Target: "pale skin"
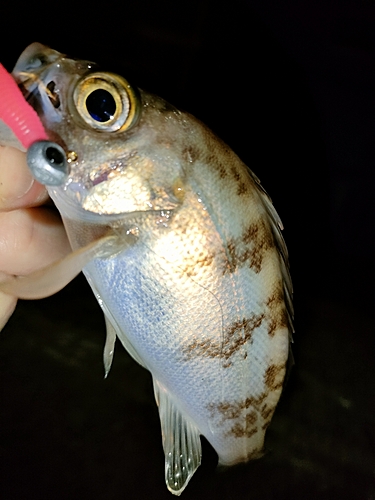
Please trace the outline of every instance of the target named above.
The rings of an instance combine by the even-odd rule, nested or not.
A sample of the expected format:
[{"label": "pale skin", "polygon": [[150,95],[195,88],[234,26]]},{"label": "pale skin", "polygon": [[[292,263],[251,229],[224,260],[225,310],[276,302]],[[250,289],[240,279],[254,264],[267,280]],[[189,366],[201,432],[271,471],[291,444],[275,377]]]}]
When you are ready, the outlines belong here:
[{"label": "pale skin", "polygon": [[[0,282],[10,276],[27,275],[67,255],[71,250],[62,222],[49,200],[46,189],[33,179],[27,167],[25,154],[13,148],[0,146]],[[17,297],[6,294],[0,290],[0,331],[4,326],[16,307]]]}]

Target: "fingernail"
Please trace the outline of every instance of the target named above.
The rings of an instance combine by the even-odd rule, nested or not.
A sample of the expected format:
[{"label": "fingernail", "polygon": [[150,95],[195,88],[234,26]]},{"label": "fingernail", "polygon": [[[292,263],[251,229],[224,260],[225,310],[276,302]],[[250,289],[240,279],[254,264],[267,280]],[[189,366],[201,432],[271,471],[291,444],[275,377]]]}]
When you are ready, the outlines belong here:
[{"label": "fingernail", "polygon": [[21,194],[16,198],[18,199],[22,198],[24,196],[30,191],[34,184],[35,180],[32,176],[31,178],[27,179],[27,178],[24,179],[23,186],[19,186],[19,191]]}]

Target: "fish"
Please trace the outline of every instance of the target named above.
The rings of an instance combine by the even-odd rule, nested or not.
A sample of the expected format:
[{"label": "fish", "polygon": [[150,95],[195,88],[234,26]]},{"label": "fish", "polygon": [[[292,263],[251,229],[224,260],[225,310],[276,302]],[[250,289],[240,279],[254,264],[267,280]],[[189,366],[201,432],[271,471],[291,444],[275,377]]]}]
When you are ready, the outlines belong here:
[{"label": "fish", "polygon": [[39,115],[51,144],[57,145],[63,158],[46,158],[46,147],[34,151],[32,161],[38,160],[39,169],[58,174],[58,181],[45,185],[62,218],[72,247],[72,254],[62,261],[33,275],[14,278],[2,288],[28,298],[54,293],[82,269],[105,316],[107,335],[104,351],[105,377],[110,370],[117,338],[132,357],[151,373],[160,419],[165,461],[165,482],[170,493],[180,495],[201,462],[201,434],[205,437],[218,454],[219,465],[229,466],[261,456],[266,432],[282,392],[293,329],[293,293],[287,250],[281,231],[283,226],[270,198],[257,177],[224,142],[193,116],[176,108],[161,98],[137,88],[120,75],[103,71],[94,63],[72,58],[35,42],[20,55],[12,74],[28,102]]}]

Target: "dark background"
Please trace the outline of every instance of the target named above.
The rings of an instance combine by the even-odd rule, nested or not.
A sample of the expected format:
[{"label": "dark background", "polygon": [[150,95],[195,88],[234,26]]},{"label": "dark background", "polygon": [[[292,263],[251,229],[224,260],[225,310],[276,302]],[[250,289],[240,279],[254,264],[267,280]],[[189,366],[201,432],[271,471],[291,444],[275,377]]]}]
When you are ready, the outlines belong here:
[{"label": "dark background", "polygon": [[[204,442],[203,462],[183,495],[184,500],[213,498],[286,499],[375,499],[374,256],[374,143],[373,4],[369,1],[233,0],[225,5],[209,0],[115,2],[109,0],[100,4],[77,2],[55,3],[42,1],[25,7],[14,1],[1,8],[1,62],[10,70],[23,49],[35,40],[76,57],[97,61],[106,69],[119,72],[140,87],[158,94],[201,119],[229,144],[261,179],[284,222],[295,290],[296,326],[293,349],[296,362],[266,438],[266,453],[262,459],[218,473],[215,452]],[[3,500],[36,499],[172,499],[164,484],[164,464],[157,409],[154,402],[150,376],[118,346],[110,376],[104,382],[101,355],[104,338],[104,321],[91,293],[82,276],[54,297],[41,301],[21,303],[1,335],[1,462],[0,495]]]}]

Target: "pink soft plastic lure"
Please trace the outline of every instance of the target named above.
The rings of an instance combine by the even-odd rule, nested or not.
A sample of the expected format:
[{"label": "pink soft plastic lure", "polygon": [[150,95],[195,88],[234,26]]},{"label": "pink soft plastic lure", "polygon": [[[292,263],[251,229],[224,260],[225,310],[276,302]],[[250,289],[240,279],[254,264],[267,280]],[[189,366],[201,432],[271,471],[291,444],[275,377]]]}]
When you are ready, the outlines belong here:
[{"label": "pink soft plastic lure", "polygon": [[21,92],[12,76],[11,76],[0,62],[0,119],[9,127],[25,149],[28,149],[34,142],[42,140],[47,140],[48,138],[41,121],[34,109],[28,104]]}]

